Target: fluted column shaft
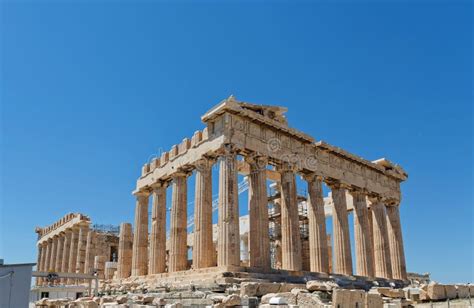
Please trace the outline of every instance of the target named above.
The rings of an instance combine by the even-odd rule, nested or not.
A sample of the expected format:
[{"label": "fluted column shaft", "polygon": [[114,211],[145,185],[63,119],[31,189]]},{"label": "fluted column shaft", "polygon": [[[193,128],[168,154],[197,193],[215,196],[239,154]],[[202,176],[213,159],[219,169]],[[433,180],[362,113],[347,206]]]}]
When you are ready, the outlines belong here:
[{"label": "fluted column shaft", "polygon": [[373,278],[374,276],[374,272],[372,256],[373,247],[371,238],[367,204],[366,200],[366,196],[364,193],[357,191],[350,191],[353,198],[354,212],[354,233],[355,239],[356,261],[356,269],[357,275]]},{"label": "fluted column shaft", "polygon": [[172,204],[170,218],[170,239],[169,262],[169,272],[182,271],[187,269],[187,175],[183,173],[177,173],[173,175],[172,190]]},{"label": "fluted column shaft", "polygon": [[347,275],[352,275],[352,260],[349,229],[346,195],[346,190],[342,185],[336,184],[331,185],[333,202],[333,230],[334,242],[335,264],[334,272],[338,274]]},{"label": "fluted column shaft", "polygon": [[131,273],[131,262],[132,258],[133,242],[132,225],[129,223],[122,223],[120,227],[119,244],[118,256],[117,277],[121,279],[130,277]]},{"label": "fluted column shaft", "polygon": [[[43,261],[42,271],[47,272],[49,271],[49,264],[51,256],[51,253],[52,239],[48,239],[50,240],[46,241],[46,252],[45,257]],[[46,280],[44,279],[42,279],[42,281],[43,285],[47,284]]]},{"label": "fluted column shaft", "polygon": [[193,268],[204,268],[214,266],[214,257],[212,231],[212,170],[211,170],[213,161],[209,159],[203,159],[196,165],[195,190],[194,230],[193,249],[192,255],[193,257]]},{"label": "fluted column shaft", "polygon": [[247,156],[246,160],[250,167],[250,172],[248,177],[249,185],[249,240],[249,263],[250,267],[257,267],[265,269],[271,268],[270,259],[269,224],[267,187],[266,182],[267,178],[266,175],[267,159],[263,157],[251,156]]},{"label": "fluted column shaft", "polygon": [[[69,260],[70,256],[71,242],[71,236],[72,232],[70,230],[66,230],[65,233],[64,238],[63,253],[61,263],[61,272],[66,273],[68,272]],[[66,284],[67,280],[67,279],[62,277],[61,282]]]},{"label": "fluted column shaft", "polygon": [[387,227],[385,206],[378,197],[371,200],[371,206],[373,217],[373,228],[374,246],[375,268],[375,276],[378,277],[390,279],[392,278],[392,273],[390,255],[390,251]]},{"label": "fluted column shaft", "polygon": [[51,254],[49,259],[48,270],[55,271],[56,271],[56,267],[55,269],[56,263],[56,257],[58,242],[58,236],[54,236],[53,241],[52,239]]},{"label": "fluted column shaft", "polygon": [[313,272],[318,272],[329,273],[329,261],[327,240],[326,223],[324,208],[324,203],[322,187],[322,179],[317,176],[314,175],[306,177],[308,185],[308,216],[309,238],[310,260],[310,270]]},{"label": "fluted column shaft", "polygon": [[237,179],[236,153],[226,147],[224,155],[220,158],[219,163],[220,169],[219,173],[218,222],[218,266],[227,266],[229,265],[240,266],[240,245],[239,222],[238,188]]},{"label": "fluted column shaft", "polygon": [[151,234],[149,254],[150,252],[149,261],[149,267],[148,274],[154,274],[165,272],[166,266],[166,187],[162,184],[158,184],[153,187],[152,196],[152,211]]},{"label": "fluted column shaft", "polygon": [[55,263],[55,267],[54,268],[56,272],[61,272],[62,258],[63,254],[64,242],[64,234],[60,234],[62,235],[59,235],[58,240],[56,251]]},{"label": "fluted column shaft", "polygon": [[147,275],[148,251],[148,203],[149,192],[140,192],[136,194],[137,202],[136,200],[135,217],[134,233],[133,246],[132,265],[132,269],[131,276],[140,276]]},{"label": "fluted column shaft", "polygon": [[[69,258],[68,271],[66,272],[72,273],[76,273],[76,269],[77,253],[79,237],[79,229],[75,228],[73,228],[71,234],[71,238],[70,251]],[[68,279],[68,284],[70,284],[74,283],[75,279],[71,278]]]},{"label": "fluted column shaft", "polygon": [[[44,252],[42,244],[39,244],[38,247],[37,264],[37,271],[41,271],[41,261],[43,257],[44,259]],[[41,282],[41,278],[39,277],[37,277],[35,281],[35,284],[38,286]]]},{"label": "fluted column shaft", "polygon": [[297,271],[302,270],[302,251],[299,224],[299,220],[297,196],[295,175],[294,171],[285,166],[283,166],[280,171],[281,177],[280,185],[281,197],[281,224],[282,258],[282,269]]},{"label": "fluted column shaft", "polygon": [[89,226],[87,225],[82,225],[80,226],[79,227],[79,232],[78,243],[77,252],[76,269],[76,273],[85,273],[85,259],[86,253],[87,239],[87,235],[89,231]]},{"label": "fluted column shaft", "polygon": [[94,268],[94,260],[96,253],[96,232],[90,229],[87,235],[86,249],[85,256],[85,266],[84,264],[85,269],[85,273],[92,273]]},{"label": "fluted column shaft", "polygon": [[401,224],[400,222],[399,205],[386,206],[387,222],[390,250],[393,279],[407,280],[407,276],[405,258]]}]

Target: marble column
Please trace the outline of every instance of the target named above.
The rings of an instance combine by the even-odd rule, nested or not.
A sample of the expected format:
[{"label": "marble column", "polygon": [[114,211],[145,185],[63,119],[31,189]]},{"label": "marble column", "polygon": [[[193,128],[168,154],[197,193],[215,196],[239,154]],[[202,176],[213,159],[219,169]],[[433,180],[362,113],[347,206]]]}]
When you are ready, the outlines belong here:
[{"label": "marble column", "polygon": [[269,231],[268,202],[266,179],[267,180],[266,174],[267,159],[262,157],[252,156],[247,156],[246,161],[250,167],[250,172],[248,177],[249,185],[249,189],[248,194],[249,198],[248,203],[249,209],[249,266],[266,269],[270,269],[270,254]]},{"label": "marble column", "polygon": [[76,273],[85,273],[85,259],[86,253],[87,239],[87,235],[89,231],[89,225],[80,225],[79,228],[79,233],[77,251],[76,269]]},{"label": "marble column", "polygon": [[391,279],[392,277],[392,273],[390,255],[389,239],[388,237],[385,206],[381,200],[376,197],[370,199],[371,203],[371,207],[373,216],[373,228],[374,246],[375,268],[375,276],[377,277]]},{"label": "marble column", "polygon": [[219,158],[219,175],[218,218],[218,254],[217,262],[218,266],[240,266],[240,245],[239,222],[239,216],[238,193],[236,154],[230,147],[225,147],[223,156]]},{"label": "marble column", "polygon": [[55,271],[57,272],[61,272],[62,258],[63,254],[64,242],[64,233],[61,233],[58,238],[58,242],[56,250],[55,265]]},{"label": "marble column", "polygon": [[152,205],[151,234],[149,254],[149,265],[148,274],[156,274],[165,272],[166,266],[166,186],[162,183],[158,183],[153,186],[152,195]]},{"label": "marble column", "polygon": [[309,239],[310,261],[310,271],[315,272],[329,273],[329,261],[327,241],[326,220],[324,209],[324,203],[322,185],[322,177],[312,174],[304,177],[308,185],[308,217]]},{"label": "marble column", "polygon": [[[41,263],[42,257],[44,260],[44,252],[42,244],[38,244],[38,248],[37,263],[36,269],[37,271],[41,271]],[[41,277],[37,277],[35,281],[35,283],[37,286],[40,285],[41,281]]]},{"label": "marble column", "polygon": [[137,202],[136,200],[135,217],[134,233],[133,246],[132,265],[132,269],[131,276],[140,276],[147,275],[148,251],[148,214],[149,192],[138,192],[136,194]]},{"label": "marble column", "polygon": [[336,183],[330,185],[332,191],[333,207],[333,229],[334,243],[335,265],[334,273],[345,275],[352,275],[352,261],[350,239],[347,208],[346,191],[344,185]]},{"label": "marble column", "polygon": [[193,256],[193,268],[204,268],[214,266],[212,218],[212,169],[213,159],[205,158],[198,162],[196,166],[195,189],[194,231],[193,248],[192,258]]},{"label": "marble column", "polygon": [[302,251],[299,224],[299,219],[297,195],[295,175],[294,170],[285,165],[280,168],[281,179],[280,183],[281,199],[281,230],[282,252],[282,269],[289,270],[298,271],[302,270]]},{"label": "marble column", "polygon": [[[61,272],[66,273],[68,272],[68,268],[70,255],[71,243],[71,237],[72,233],[69,229],[65,231],[64,240],[63,253],[61,263]],[[66,283],[68,279],[64,278],[60,278],[62,283]]]},{"label": "marble column", "polygon": [[390,258],[392,266],[392,270],[393,278],[401,280],[407,280],[407,276],[405,258],[404,249],[400,219],[399,209],[399,205],[395,204],[386,207],[387,223],[389,240],[390,252]]},{"label": "marble column", "polygon": [[187,269],[187,175],[181,172],[177,172],[172,177],[172,204],[170,216],[170,238],[169,261],[169,272],[183,271]]},{"label": "marble column", "polygon": [[[49,264],[51,256],[51,253],[52,239],[48,239],[46,242],[46,249],[45,258],[44,258],[42,271],[47,272],[49,272]],[[47,285],[47,281],[44,279],[42,279],[42,283],[43,285]]]},{"label": "marble column", "polygon": [[366,198],[366,194],[358,190],[351,190],[350,192],[353,198],[354,212],[354,233],[355,239],[356,261],[356,271],[357,275],[372,278],[374,278],[374,272],[372,256],[373,248],[370,231],[370,228],[368,215],[369,213]]},{"label": "marble column", "polygon": [[56,255],[58,243],[58,236],[54,236],[52,242],[51,250],[51,254],[49,259],[48,270],[50,270],[54,272],[56,269],[55,270],[56,260]]},{"label": "marble column", "polygon": [[[77,253],[79,237],[79,230],[77,227],[73,227],[71,231],[71,238],[70,251],[69,258],[68,271],[66,272],[72,273],[76,273],[76,269]],[[69,278],[67,282],[69,284],[73,284],[76,280],[72,278]]]},{"label": "marble column", "polygon": [[121,279],[130,277],[131,273],[131,262],[132,258],[133,242],[132,225],[129,223],[122,223],[120,227],[118,257],[117,278]]},{"label": "marble column", "polygon": [[96,232],[93,230],[89,230],[88,234],[87,235],[86,250],[85,257],[85,263],[84,267],[87,274],[93,273],[94,265],[94,260],[96,253]]}]

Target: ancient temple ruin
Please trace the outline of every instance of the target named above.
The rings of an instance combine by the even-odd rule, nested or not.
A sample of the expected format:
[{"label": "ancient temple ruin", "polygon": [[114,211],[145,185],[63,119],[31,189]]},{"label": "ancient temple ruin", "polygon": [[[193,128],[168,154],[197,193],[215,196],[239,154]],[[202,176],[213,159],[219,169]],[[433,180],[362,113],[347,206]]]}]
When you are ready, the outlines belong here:
[{"label": "ancient temple ruin", "polygon": [[[91,219],[87,216],[79,213],[69,213],[54,223],[46,227],[37,227],[35,231],[38,235],[38,239],[37,243],[38,251],[37,271],[41,272],[60,273],[70,273],[91,274],[96,273],[100,279],[108,278],[111,279],[117,267],[119,238],[118,240],[118,228],[90,223]],[[76,279],[69,278],[67,279],[63,278],[58,281],[49,282],[42,278],[36,278],[36,285],[69,285],[82,283],[83,281]]]},{"label": "ancient temple ruin", "polygon": [[[250,272],[269,275],[282,272],[293,277],[316,273],[323,275],[361,276],[368,279],[407,280],[404,251],[399,211],[401,196],[400,185],[408,176],[401,167],[385,159],[369,161],[289,127],[285,116],[286,108],[245,103],[229,97],[203,115],[201,119],[206,127],[144,165],[133,194],[137,197],[133,230],[131,224],[122,224],[120,236],[117,279],[140,277],[166,279],[185,274],[193,275],[202,272]],[[242,262],[240,255],[239,206],[249,206],[248,262]],[[301,221],[296,183],[297,175],[304,179],[307,192],[306,203],[306,222],[307,246],[301,241]],[[192,260],[188,262],[188,189],[194,189],[194,230],[192,234]],[[238,204],[238,173],[248,177],[248,204]],[[217,244],[213,245],[212,200],[213,193],[218,193]],[[271,246],[271,227],[277,223],[279,230],[278,267],[274,261],[275,251]],[[348,212],[354,212],[355,261],[351,257]],[[332,236],[334,263],[328,247],[326,215],[332,216]],[[212,191],[212,167],[219,168],[218,191]],[[273,181],[278,193],[277,197],[269,196],[267,180]],[[171,206],[169,240],[166,233],[166,208]],[[269,203],[278,198],[278,212],[269,211]],[[330,187],[331,193],[325,204],[322,185]],[[193,173],[195,177],[195,188],[189,188],[187,179]],[[167,204],[166,192],[169,185],[172,192],[171,204]],[[80,245],[86,245],[85,232],[79,232]],[[149,222],[149,200],[152,204],[150,227]],[[76,266],[80,269],[86,265],[78,261]]]}]

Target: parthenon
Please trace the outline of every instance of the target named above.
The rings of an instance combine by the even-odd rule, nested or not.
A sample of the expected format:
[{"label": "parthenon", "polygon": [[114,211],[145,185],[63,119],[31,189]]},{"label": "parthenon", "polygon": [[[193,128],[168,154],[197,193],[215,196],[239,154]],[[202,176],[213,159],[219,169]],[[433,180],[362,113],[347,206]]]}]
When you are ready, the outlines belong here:
[{"label": "parthenon", "polygon": [[[126,279],[130,277],[145,277],[166,278],[182,272],[195,273],[202,269],[221,271],[250,271],[269,274],[281,271],[293,276],[303,276],[308,273],[318,273],[324,275],[358,276],[367,278],[406,281],[407,276],[399,209],[401,198],[400,184],[407,179],[407,173],[399,166],[384,158],[373,161],[369,161],[322,141],[317,141],[312,137],[289,126],[285,117],[286,107],[259,105],[239,101],[231,96],[211,109],[200,118],[206,127],[144,165],[133,193],[136,199],[134,228],[122,228],[120,237],[117,279]],[[272,219],[269,215],[269,198],[267,180],[276,186],[279,193],[278,216],[281,232],[281,263],[278,268],[272,267],[269,229]],[[303,267],[304,251],[300,234],[297,176],[302,177],[306,190],[309,268]],[[248,239],[248,262],[242,262],[240,255],[239,209],[243,206],[248,207],[249,222]],[[194,189],[194,229],[192,233],[192,260],[188,262],[188,193],[188,189]],[[239,204],[238,191],[238,174],[245,175],[248,182],[248,205]],[[213,246],[213,196],[218,193],[217,246]],[[332,219],[333,252],[328,251],[326,220],[329,211]],[[352,257],[348,213],[353,212],[355,261]],[[325,209],[323,184],[330,188],[330,209]],[[213,192],[212,170],[218,168],[218,190]],[[171,206],[169,238],[166,233],[166,208]],[[188,187],[188,177],[194,174],[195,188]],[[167,204],[167,186],[171,186],[171,204]],[[152,205],[150,227],[148,214],[150,199]]]}]

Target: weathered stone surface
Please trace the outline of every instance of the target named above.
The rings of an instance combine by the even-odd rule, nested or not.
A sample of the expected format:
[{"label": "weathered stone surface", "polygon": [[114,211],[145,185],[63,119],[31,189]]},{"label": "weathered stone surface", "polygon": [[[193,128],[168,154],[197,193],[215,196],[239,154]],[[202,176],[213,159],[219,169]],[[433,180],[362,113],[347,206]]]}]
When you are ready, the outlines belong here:
[{"label": "weathered stone surface", "polygon": [[459,298],[469,298],[470,293],[468,285],[455,285],[457,292],[458,299]]},{"label": "weathered stone surface", "polygon": [[315,280],[311,281],[308,281],[306,284],[306,288],[310,291],[330,291],[334,288],[338,287],[339,286],[335,283],[326,281],[320,281]]},{"label": "weathered stone surface", "polygon": [[386,287],[377,287],[379,288],[374,288],[371,290],[374,294],[376,292],[380,294],[385,297],[394,298],[401,298],[405,297],[405,291],[404,293],[403,289],[394,289]]},{"label": "weathered stone surface", "polygon": [[445,290],[446,298],[451,299],[455,299],[457,296],[457,291],[455,286],[453,285],[445,285]]},{"label": "weathered stone surface", "polygon": [[335,289],[334,289],[333,291],[332,298],[333,307],[363,307],[366,300],[365,292],[362,290]]},{"label": "weathered stone surface", "polygon": [[233,294],[224,298],[222,302],[225,306],[233,306],[240,305],[241,301],[241,299],[239,295]]},{"label": "weathered stone surface", "polygon": [[263,296],[262,295],[261,303],[264,304],[270,304],[270,300],[273,298],[283,298],[285,299],[287,304],[289,304],[296,305],[297,301],[297,299],[295,295],[290,292],[285,292],[281,293],[270,293]]},{"label": "weathered stone surface", "polygon": [[297,303],[299,307],[323,307],[324,305],[319,296],[317,293],[307,293],[301,292],[297,294]]},{"label": "weathered stone surface", "polygon": [[446,295],[445,288],[443,285],[436,283],[433,282],[428,285],[426,290],[428,298],[432,300],[441,300],[446,299]]},{"label": "weathered stone surface", "polygon": [[378,294],[369,292],[365,294],[365,308],[376,308],[383,307],[383,300],[381,296]]}]

